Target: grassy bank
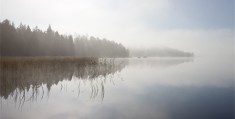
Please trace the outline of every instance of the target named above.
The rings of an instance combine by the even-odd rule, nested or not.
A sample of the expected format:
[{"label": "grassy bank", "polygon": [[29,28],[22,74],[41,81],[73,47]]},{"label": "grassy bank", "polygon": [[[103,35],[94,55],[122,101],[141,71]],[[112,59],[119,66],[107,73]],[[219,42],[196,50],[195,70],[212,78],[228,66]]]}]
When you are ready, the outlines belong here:
[{"label": "grassy bank", "polygon": [[7,66],[13,66],[23,65],[27,66],[32,65],[36,66],[39,65],[53,65],[60,64],[58,65],[68,64],[81,65],[92,64],[96,64],[98,63],[98,59],[96,58],[87,58],[69,57],[1,57],[0,60],[0,67],[3,68]]},{"label": "grassy bank", "polygon": [[49,91],[53,84],[58,84],[58,82],[65,80],[71,80],[74,76],[80,80],[87,80],[91,81],[100,76],[104,77],[109,74],[112,74],[120,70],[125,67],[125,64],[117,64],[105,59],[104,61],[100,62],[98,58],[89,58],[67,57],[1,57],[0,64],[0,96],[6,98],[17,89],[21,91],[29,90],[31,85],[34,88],[38,88],[45,83]]}]

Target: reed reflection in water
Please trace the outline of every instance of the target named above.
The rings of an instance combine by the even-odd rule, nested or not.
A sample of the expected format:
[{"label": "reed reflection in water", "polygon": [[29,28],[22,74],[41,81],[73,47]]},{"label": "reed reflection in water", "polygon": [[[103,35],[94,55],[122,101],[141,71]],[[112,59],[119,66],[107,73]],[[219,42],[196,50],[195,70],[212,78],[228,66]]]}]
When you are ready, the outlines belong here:
[{"label": "reed reflection in water", "polygon": [[43,118],[48,119],[57,118],[61,119],[68,118],[108,119],[113,117],[129,119],[136,118],[136,119],[151,118],[171,119],[173,118],[182,119],[213,118],[217,119],[224,118],[228,119],[232,117],[232,101],[233,86],[231,80],[233,77],[229,59],[215,60],[200,58],[195,59],[189,58],[151,58],[103,59],[89,58],[83,59],[77,58],[57,58],[53,60],[41,58],[35,58],[34,61],[27,59],[21,60],[17,60],[18,63],[14,64],[13,60],[2,60],[1,70],[3,71],[1,77],[1,84],[5,90],[1,90],[1,98],[2,108],[0,118],[16,118],[20,119]]},{"label": "reed reflection in water", "polygon": [[[2,58],[0,67],[1,71],[0,96],[6,100],[9,98],[13,98],[18,105],[23,105],[25,101],[35,101],[38,99],[44,99],[45,95],[49,96],[50,88],[51,90],[52,85],[57,85],[61,82],[66,81],[70,81],[74,79],[78,81],[78,85],[77,88],[79,94],[80,92],[80,87],[82,82],[89,82],[91,90],[90,98],[96,98],[99,92],[102,99],[104,98],[104,84],[108,76],[108,80],[112,80],[112,76],[107,75],[113,75],[117,72],[119,72],[125,67],[128,62],[127,60],[106,59],[90,58],[82,58],[62,57],[58,57],[54,58],[50,57],[39,57],[37,58]],[[60,85],[61,89],[68,88],[62,82]]]}]

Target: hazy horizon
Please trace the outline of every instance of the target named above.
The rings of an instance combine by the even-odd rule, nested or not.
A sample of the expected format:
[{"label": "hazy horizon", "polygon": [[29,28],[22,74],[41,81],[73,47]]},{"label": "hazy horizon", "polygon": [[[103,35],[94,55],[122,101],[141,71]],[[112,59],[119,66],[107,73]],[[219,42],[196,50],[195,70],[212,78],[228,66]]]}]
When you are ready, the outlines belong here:
[{"label": "hazy horizon", "polygon": [[235,51],[235,0],[0,0],[0,99],[1,105],[0,118],[7,119],[63,119],[67,118],[90,119],[195,119],[235,119],[234,111]]},{"label": "hazy horizon", "polygon": [[120,43],[129,48],[169,47],[185,51],[193,52],[199,55],[227,55],[229,56],[234,55],[234,0],[196,0],[181,0],[177,1],[169,0],[146,0],[148,1],[134,0],[121,1],[105,0],[98,1],[94,0],[70,0],[66,1],[60,0],[53,0],[49,1],[43,0],[39,1],[29,0],[23,0],[19,1],[15,0],[1,0],[1,20],[8,19],[13,22],[14,22],[16,27],[21,23],[30,25],[31,28],[37,26],[45,31],[50,23],[53,29],[63,34],[80,35],[86,35],[104,38]]}]

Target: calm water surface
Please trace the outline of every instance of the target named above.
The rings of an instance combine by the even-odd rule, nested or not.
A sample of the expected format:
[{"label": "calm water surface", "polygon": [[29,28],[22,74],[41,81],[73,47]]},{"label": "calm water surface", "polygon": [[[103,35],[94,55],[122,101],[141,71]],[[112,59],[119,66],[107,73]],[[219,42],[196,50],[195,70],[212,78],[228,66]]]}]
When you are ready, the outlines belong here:
[{"label": "calm water surface", "polygon": [[234,119],[234,68],[233,70],[234,62],[231,58],[132,58],[128,59],[102,59],[103,65],[90,65],[78,67],[70,66],[56,66],[52,68],[48,66],[20,69],[5,71],[1,79],[1,89],[0,93],[1,99],[1,119],[92,119]]}]

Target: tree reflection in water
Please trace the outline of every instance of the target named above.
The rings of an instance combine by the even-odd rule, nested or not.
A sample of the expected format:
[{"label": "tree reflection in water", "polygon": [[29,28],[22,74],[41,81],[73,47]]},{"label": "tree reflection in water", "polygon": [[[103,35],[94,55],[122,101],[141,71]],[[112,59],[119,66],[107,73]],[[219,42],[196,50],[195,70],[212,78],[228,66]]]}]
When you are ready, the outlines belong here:
[{"label": "tree reflection in water", "polygon": [[[107,75],[113,75],[117,72],[119,72],[125,67],[128,62],[127,60],[109,59],[87,58],[60,57],[42,57],[44,58],[36,57],[33,58],[1,58],[1,63],[0,68],[1,72],[0,81],[1,79],[0,88],[0,94],[1,98],[7,99],[9,98],[13,98],[15,102],[21,106],[23,105],[25,101],[35,101],[38,99],[44,99],[45,95],[49,96],[50,88],[51,90],[52,85],[56,85],[60,82],[65,81],[70,81],[73,79],[79,80],[78,87],[78,95],[80,91],[81,82],[90,82],[91,89],[91,93],[90,98],[92,99],[97,98],[99,91],[102,99],[104,98],[104,85]],[[64,85],[60,84],[61,85],[61,89],[66,88]],[[112,76],[107,77],[112,81]]]}]

